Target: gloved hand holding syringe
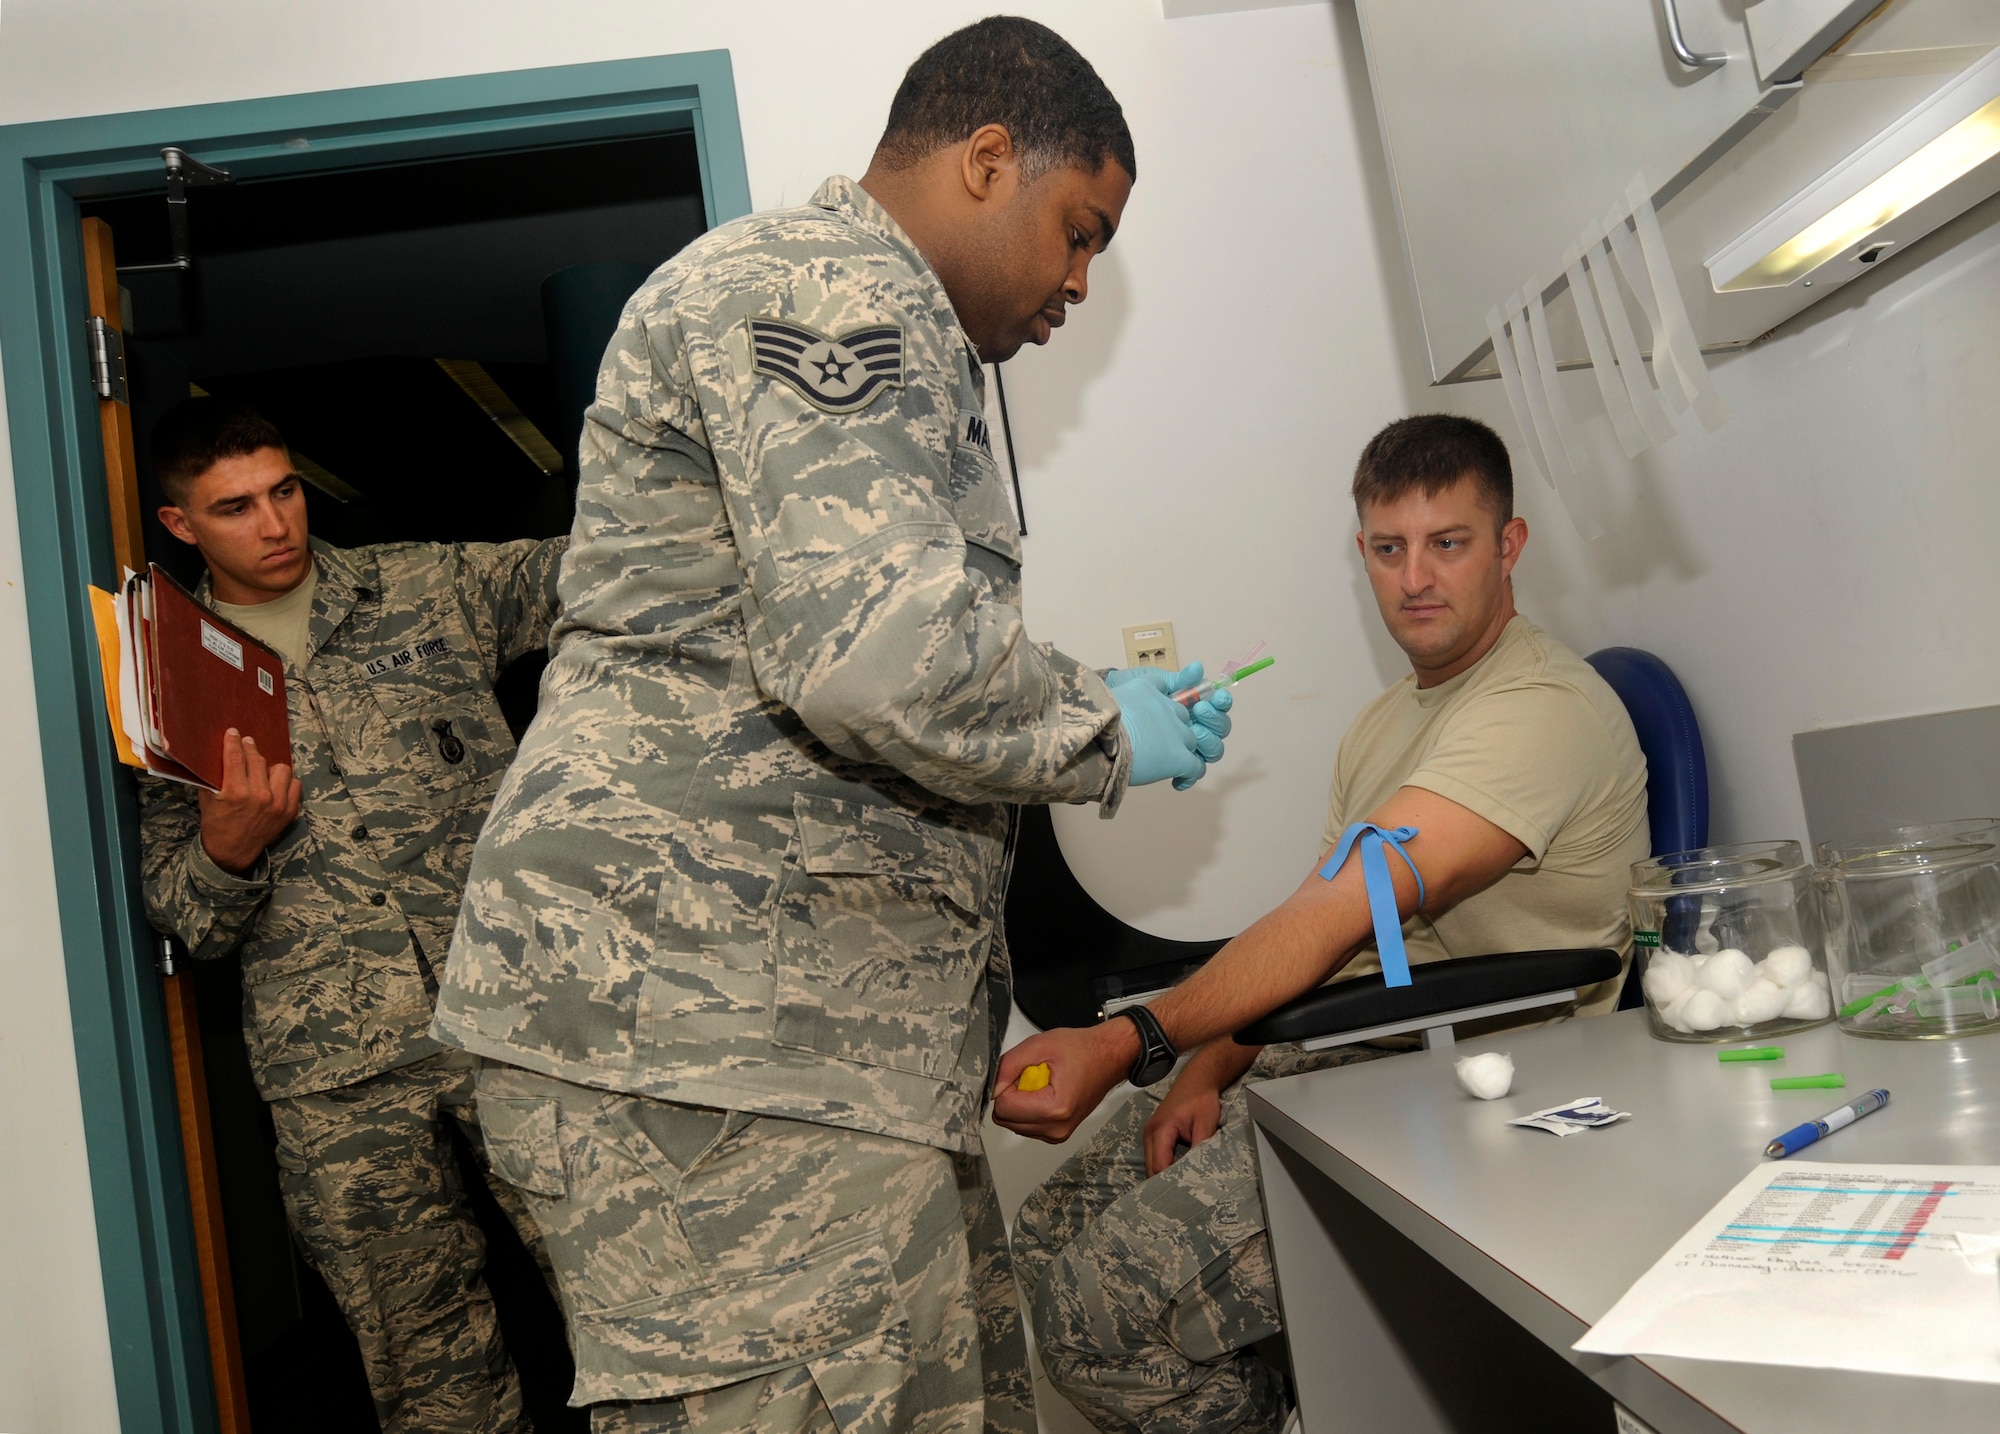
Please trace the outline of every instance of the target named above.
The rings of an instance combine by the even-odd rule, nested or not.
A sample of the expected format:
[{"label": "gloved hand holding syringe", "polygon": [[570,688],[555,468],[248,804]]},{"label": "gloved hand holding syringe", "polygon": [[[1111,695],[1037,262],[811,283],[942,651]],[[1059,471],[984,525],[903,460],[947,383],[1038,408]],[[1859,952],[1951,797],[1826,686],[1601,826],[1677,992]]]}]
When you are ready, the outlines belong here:
[{"label": "gloved hand holding syringe", "polygon": [[[1214,678],[1201,681],[1170,694],[1173,700],[1192,710],[1198,702],[1212,701],[1217,694],[1224,694],[1220,708],[1226,711],[1231,700],[1227,690],[1252,675],[1274,664],[1275,657],[1261,655],[1267,645],[1260,640],[1243,660],[1226,662],[1222,672]],[[1020,1071],[1012,1088],[1023,1093],[1032,1093],[1047,1089],[1053,1076],[1049,1062],[1037,1062]],[[1185,669],[1186,674],[1198,669]]]}]

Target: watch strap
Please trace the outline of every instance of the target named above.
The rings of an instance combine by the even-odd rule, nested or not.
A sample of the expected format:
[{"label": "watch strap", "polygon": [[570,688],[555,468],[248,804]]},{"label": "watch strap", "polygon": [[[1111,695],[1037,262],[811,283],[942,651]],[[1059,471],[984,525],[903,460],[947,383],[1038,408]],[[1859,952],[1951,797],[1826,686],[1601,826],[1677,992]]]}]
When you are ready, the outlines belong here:
[{"label": "watch strap", "polygon": [[1149,1085],[1162,1078],[1178,1059],[1178,1053],[1155,1015],[1144,1004],[1123,1007],[1116,1014],[1131,1020],[1140,1037],[1140,1051],[1128,1073],[1128,1082],[1138,1087]]}]

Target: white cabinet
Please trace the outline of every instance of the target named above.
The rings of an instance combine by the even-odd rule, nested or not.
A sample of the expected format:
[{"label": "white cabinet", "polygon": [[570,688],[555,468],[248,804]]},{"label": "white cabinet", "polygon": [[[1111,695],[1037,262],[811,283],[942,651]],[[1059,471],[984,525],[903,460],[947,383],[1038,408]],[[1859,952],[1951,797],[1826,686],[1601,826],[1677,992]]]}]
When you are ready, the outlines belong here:
[{"label": "white cabinet", "polygon": [[1877,8],[1881,0],[1753,0],[1745,16],[1758,73],[1771,83],[1800,79],[1805,69]]},{"label": "white cabinet", "polygon": [[1724,59],[1693,66],[1676,57],[1668,0],[1357,0],[1380,123],[1433,379],[1440,383],[1495,374],[1485,316],[1518,289],[1545,297],[1555,357],[1565,367],[1589,361],[1564,277],[1564,252],[1622,202],[1629,181],[1642,173],[1651,189],[1696,338],[1709,351],[1746,345],[1865,269],[1851,267],[1817,284],[1718,294],[1704,265],[2000,43],[1999,0],[1677,0],[1684,49]]}]

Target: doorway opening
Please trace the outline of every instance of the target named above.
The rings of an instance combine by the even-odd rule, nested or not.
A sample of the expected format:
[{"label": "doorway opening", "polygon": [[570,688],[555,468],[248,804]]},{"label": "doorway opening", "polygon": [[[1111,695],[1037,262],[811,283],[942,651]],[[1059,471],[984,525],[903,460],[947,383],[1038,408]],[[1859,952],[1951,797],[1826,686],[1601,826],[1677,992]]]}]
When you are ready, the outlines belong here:
[{"label": "doorway opening", "polygon": [[[550,537],[569,530],[575,483],[579,367],[590,377],[624,300],[649,272],[707,228],[694,135],[685,131],[498,155],[487,154],[208,187],[188,197],[192,268],[158,267],[171,257],[164,188],[85,202],[79,212],[110,224],[118,250],[125,353],[147,554],[191,588],[201,576],[200,556],[158,523],[162,495],[149,458],[151,429],[162,412],[193,394],[249,401],[284,432],[308,481],[309,531],[341,548],[402,541],[479,542]],[[376,1428],[358,1352],[327,1289],[293,1249],[278,1194],[277,1142],[243,1047],[240,962],[234,957],[193,965],[208,1102],[252,1427],[338,1434]],[[484,1222],[493,1290],[537,1428],[583,1430],[588,1421],[564,1406],[571,1377],[560,1315],[508,1221],[484,1192],[469,1150],[460,1150],[461,1173]],[[502,673],[499,694],[517,739],[532,716],[542,661],[530,658]]]},{"label": "doorway opening", "polygon": [[[175,401],[202,392],[247,400],[269,415],[297,450],[313,534],[342,547],[394,541],[492,541],[568,531],[580,416],[619,307],[644,276],[705,229],[749,209],[727,54],[712,52],[0,128],[0,193],[0,320],[41,734],[94,1203],[122,1424],[129,1429],[213,1430],[218,1418],[153,945],[138,894],[134,787],[112,756],[83,585],[114,583],[103,461],[79,289],[82,220],[108,223],[118,250],[126,366],[148,558],[191,582],[200,558],[163,531],[147,450],[152,424]],[[196,968],[196,1001],[253,1428],[344,1431],[376,1427],[354,1344],[324,1288],[293,1253],[278,1194],[270,1128],[242,1047],[240,977],[233,959]],[[569,1375],[560,1316],[511,1228],[471,1178],[502,1324],[540,1428],[585,1427],[565,1402]],[[235,178],[188,194],[190,269],[144,269],[172,257],[160,149],[170,144]],[[518,663],[502,685],[502,706],[518,733],[532,714],[538,666]]]}]

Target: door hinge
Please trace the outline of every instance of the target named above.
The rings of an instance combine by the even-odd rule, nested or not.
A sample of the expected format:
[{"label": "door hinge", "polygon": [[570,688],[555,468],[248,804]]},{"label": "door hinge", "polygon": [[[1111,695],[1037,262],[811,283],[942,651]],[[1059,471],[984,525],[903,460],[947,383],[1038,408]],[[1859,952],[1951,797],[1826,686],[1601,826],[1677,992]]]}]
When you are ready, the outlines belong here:
[{"label": "door hinge", "polygon": [[92,385],[99,399],[107,399],[129,405],[129,393],[121,332],[110,325],[104,317],[93,315],[87,321],[89,355]]},{"label": "door hinge", "polygon": [[155,952],[157,969],[162,976],[171,977],[180,973],[184,967],[186,956],[186,945],[176,936],[170,934],[155,932]]}]

